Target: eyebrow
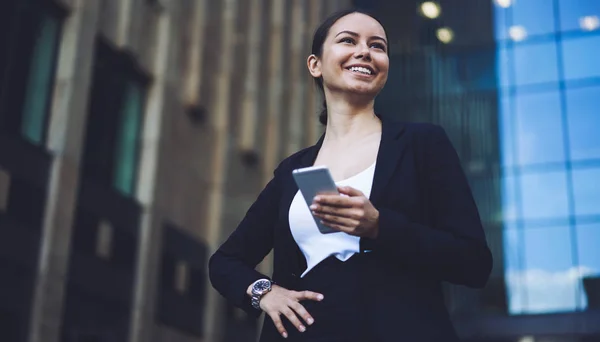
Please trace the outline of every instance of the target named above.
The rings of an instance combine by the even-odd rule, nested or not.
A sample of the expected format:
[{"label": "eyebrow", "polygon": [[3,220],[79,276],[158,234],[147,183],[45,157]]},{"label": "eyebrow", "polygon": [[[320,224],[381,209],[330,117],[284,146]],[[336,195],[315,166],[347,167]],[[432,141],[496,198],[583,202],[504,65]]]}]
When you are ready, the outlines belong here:
[{"label": "eyebrow", "polygon": [[[345,30],[340,32],[334,37],[336,37],[342,34],[347,34],[357,37],[360,35],[358,33],[351,31]],[[374,39],[383,41],[387,46],[387,40],[382,37],[378,36],[371,36],[370,39]]]}]

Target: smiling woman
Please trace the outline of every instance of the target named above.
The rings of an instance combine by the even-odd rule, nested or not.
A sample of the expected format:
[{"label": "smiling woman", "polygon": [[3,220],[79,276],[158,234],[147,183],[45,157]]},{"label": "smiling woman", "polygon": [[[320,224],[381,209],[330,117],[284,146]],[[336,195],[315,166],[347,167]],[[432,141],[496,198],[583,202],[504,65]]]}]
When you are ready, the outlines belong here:
[{"label": "smiling woman", "polygon": [[[237,228],[211,258],[209,267],[212,285],[233,304],[257,316],[264,311],[269,317],[265,320],[260,341],[269,342],[288,338],[293,341],[352,342],[402,341],[421,342],[458,341],[445,307],[441,284],[445,281],[471,287],[483,288],[491,271],[492,259],[473,198],[456,153],[443,129],[435,125],[392,122],[374,112],[374,100],[386,83],[389,69],[389,50],[386,33],[380,22],[362,11],[349,10],[331,15],[315,32],[311,54],[307,59],[307,69],[324,95],[325,105],[319,119],[326,125],[325,133],[314,146],[304,149],[282,161],[269,182]],[[293,179],[293,170],[311,166],[326,166],[337,186],[339,194],[320,193],[314,198],[304,199]],[[271,250],[275,250],[273,280],[254,269]],[[323,234],[319,231],[316,219],[326,226],[334,233]]]}]

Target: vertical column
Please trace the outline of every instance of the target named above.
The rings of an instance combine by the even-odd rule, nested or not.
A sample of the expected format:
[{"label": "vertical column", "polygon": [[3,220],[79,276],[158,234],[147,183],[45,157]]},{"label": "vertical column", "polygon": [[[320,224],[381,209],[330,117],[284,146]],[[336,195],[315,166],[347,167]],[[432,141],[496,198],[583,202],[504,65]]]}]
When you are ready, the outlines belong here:
[{"label": "vertical column", "polygon": [[[214,144],[211,165],[211,181],[209,197],[210,201],[207,220],[207,239],[210,254],[215,251],[220,240],[220,236],[223,206],[225,178],[227,174],[228,140],[229,129],[228,131],[231,95],[230,90],[234,57],[235,31],[235,18],[238,4],[238,0],[224,0],[222,4],[222,18],[220,27],[222,46],[215,84],[216,88],[214,106],[211,112],[211,123],[214,136]],[[219,305],[220,299],[219,295],[210,287],[208,288],[205,327],[207,339],[217,341],[221,324],[220,320],[222,316]]]},{"label": "vertical column", "polygon": [[282,91],[283,75],[283,58],[284,28],[285,6],[289,3],[286,1],[272,0],[270,27],[270,48],[268,62],[269,67],[268,76],[268,100],[266,126],[266,138],[264,150],[265,155],[263,168],[264,172],[263,177],[263,184],[265,184],[272,178],[273,170],[276,166],[278,154],[277,155],[280,138],[279,130],[280,128],[280,117],[282,109],[282,99],[283,95]]},{"label": "vertical column", "polygon": [[241,117],[240,136],[238,141],[238,145],[241,150],[247,152],[256,150],[257,113],[259,101],[259,92],[260,88],[259,73],[260,63],[263,57],[260,40],[261,36],[261,23],[263,19],[262,12],[264,0],[251,0],[250,4],[248,41],[246,55],[246,74],[244,80],[244,91]]},{"label": "vertical column", "polygon": [[174,48],[173,27],[177,22],[173,16],[173,11],[165,10],[157,19],[156,35],[155,39],[156,53],[152,67],[153,83],[149,90],[143,130],[141,154],[140,159],[137,197],[144,208],[142,214],[140,226],[140,235],[135,282],[129,341],[134,342],[151,341],[153,334],[156,292],[159,267],[161,234],[160,218],[155,210],[156,204],[157,183],[161,148],[161,140],[164,130],[164,116],[166,95],[168,88],[174,81],[170,76],[174,71],[169,66],[173,65],[170,51]]},{"label": "vertical column", "polygon": [[71,15],[66,19],[60,48],[54,95],[50,121],[48,147],[55,155],[51,171],[43,227],[40,257],[38,266],[29,334],[29,342],[59,342],[63,307],[66,275],[68,266],[69,251],[79,178],[79,167],[83,145],[89,87],[91,76],[93,53],[99,13],[99,1],[79,1],[72,9]]},{"label": "vertical column", "polygon": [[[307,94],[307,98],[306,102],[308,105],[306,110],[305,121],[306,119],[305,128],[306,132],[305,135],[306,139],[305,144],[310,145],[315,144],[320,132],[320,124],[318,120],[318,115],[322,108],[322,95],[314,83],[314,82],[310,74],[308,76],[310,84]],[[322,7],[322,0],[310,0],[309,27],[310,36],[309,43],[312,47],[312,35],[320,23],[323,14]]]},{"label": "vertical column", "polygon": [[191,32],[189,32],[191,44],[189,51],[187,71],[187,77],[185,81],[185,97],[184,102],[188,105],[197,105],[199,102],[201,91],[203,71],[203,50],[205,46],[205,33],[207,5],[207,0],[196,0],[195,3],[191,28]]},{"label": "vertical column", "polygon": [[306,96],[307,70],[305,61],[306,57],[306,33],[305,23],[306,15],[305,0],[293,0],[292,5],[292,18],[290,34],[291,44],[291,59],[289,64],[291,68],[291,75],[290,79],[291,87],[290,116],[288,132],[289,133],[287,149],[287,155],[290,155],[299,150],[302,144],[303,123],[302,119],[306,112]]}]

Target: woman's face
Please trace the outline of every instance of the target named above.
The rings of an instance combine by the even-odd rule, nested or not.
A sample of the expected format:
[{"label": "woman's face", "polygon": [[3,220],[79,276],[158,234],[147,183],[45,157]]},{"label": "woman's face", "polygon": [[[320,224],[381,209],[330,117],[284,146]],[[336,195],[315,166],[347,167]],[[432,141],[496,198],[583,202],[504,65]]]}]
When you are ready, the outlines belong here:
[{"label": "woman's face", "polygon": [[323,46],[321,58],[309,58],[309,68],[313,77],[322,77],[325,88],[332,92],[347,92],[375,97],[381,90],[385,84],[388,76],[389,64],[387,39],[383,27],[374,19],[367,15],[359,13],[353,13],[339,19],[330,29]]}]

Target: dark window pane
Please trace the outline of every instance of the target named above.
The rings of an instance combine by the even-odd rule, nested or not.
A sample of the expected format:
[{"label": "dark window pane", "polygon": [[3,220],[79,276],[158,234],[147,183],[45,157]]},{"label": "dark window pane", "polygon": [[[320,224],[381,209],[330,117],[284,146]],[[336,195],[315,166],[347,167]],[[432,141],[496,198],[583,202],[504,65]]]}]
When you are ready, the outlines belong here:
[{"label": "dark window pane", "polygon": [[541,83],[558,82],[557,56],[556,43],[552,41],[553,42],[529,44],[525,43],[518,44],[514,46],[514,59],[516,83],[517,86]]},{"label": "dark window pane", "polygon": [[517,131],[516,140],[518,152],[518,162],[521,164],[529,164],[551,162],[561,162],[565,160],[563,135],[560,100],[559,93],[554,91],[553,92],[517,95],[515,100],[516,102],[516,108],[515,117],[517,121]]},{"label": "dark window pane", "polygon": [[526,268],[521,275],[521,281],[525,284],[527,300],[524,311],[528,313],[541,313],[565,311],[571,311],[577,308],[577,296],[579,280],[575,274],[577,269],[573,266],[572,253],[572,245],[569,227],[525,228],[523,233],[524,257],[524,263]]},{"label": "dark window pane", "polygon": [[586,24],[585,17],[592,18],[587,20],[593,20],[594,17],[600,17],[600,2],[596,0],[559,0],[560,20],[561,30],[565,31],[572,30],[579,30],[586,27],[590,28],[594,25]]},{"label": "dark window pane", "polygon": [[600,159],[600,136],[597,131],[600,126],[600,87],[589,87],[587,88],[571,89],[566,91],[567,111],[569,131],[571,158],[576,160],[589,159]]},{"label": "dark window pane", "polygon": [[596,77],[600,77],[600,63],[598,63],[598,56],[600,56],[600,36],[596,36],[568,39],[563,40],[563,52],[565,79],[575,79]]},{"label": "dark window pane", "polygon": [[513,2],[512,8],[513,10],[513,21],[512,25],[524,27],[527,32],[528,36],[552,33],[555,31],[554,15],[553,6],[553,1],[547,0],[518,0]]},{"label": "dark window pane", "polygon": [[537,173],[529,174],[523,174],[520,178],[520,184],[523,214],[524,219],[534,219],[563,218],[569,216],[567,196],[567,186],[566,175],[564,171],[558,172]]},{"label": "dark window pane", "polygon": [[46,15],[41,23],[40,30],[37,36],[31,62],[31,67],[29,75],[23,114],[22,128],[22,134],[31,141],[35,143],[42,143],[45,134],[46,118],[53,81],[52,77],[55,64],[55,56],[57,45],[56,41],[58,37],[59,29],[59,21],[55,18]]},{"label": "dark window pane", "polygon": [[578,215],[600,215],[600,169],[596,168],[594,169],[577,169],[573,170],[573,184],[575,207],[575,213]]}]

